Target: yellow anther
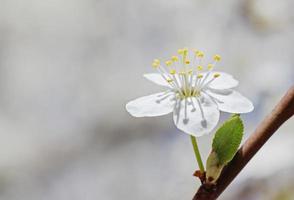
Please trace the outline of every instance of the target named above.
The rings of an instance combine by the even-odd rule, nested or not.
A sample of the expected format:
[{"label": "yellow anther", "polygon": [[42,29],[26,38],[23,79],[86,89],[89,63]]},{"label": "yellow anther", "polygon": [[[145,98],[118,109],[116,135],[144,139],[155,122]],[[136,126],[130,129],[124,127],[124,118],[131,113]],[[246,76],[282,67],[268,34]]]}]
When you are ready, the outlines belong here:
[{"label": "yellow anther", "polygon": [[219,73],[215,73],[213,76],[215,77],[213,78],[216,78],[220,76],[220,74]]},{"label": "yellow anther", "polygon": [[175,69],[171,69],[170,72],[171,75],[175,75],[176,74],[176,70]]},{"label": "yellow anther", "polygon": [[204,53],[201,51],[196,51],[196,56],[200,58],[203,58],[204,57]]},{"label": "yellow anther", "polygon": [[152,67],[157,68],[160,66],[160,60],[158,59],[154,59],[152,65]]},{"label": "yellow anther", "polygon": [[199,65],[197,66],[197,70],[201,71],[202,69],[203,71],[203,66]]},{"label": "yellow anther", "polygon": [[167,81],[169,83],[173,82],[173,79],[168,78]]},{"label": "yellow anther", "polygon": [[172,61],[170,60],[169,60],[164,63],[168,66],[171,66],[172,65]]},{"label": "yellow anther", "polygon": [[158,68],[160,65],[161,64],[157,62],[153,62],[152,65],[153,68]]},{"label": "yellow anther", "polygon": [[183,50],[183,54],[186,55],[188,54],[188,48],[185,47]]},{"label": "yellow anther", "polygon": [[171,60],[174,62],[176,62],[180,59],[176,56],[172,56]]},{"label": "yellow anther", "polygon": [[186,59],[185,64],[190,64],[190,62],[191,61],[187,60]]},{"label": "yellow anther", "polygon": [[160,64],[160,60],[158,59],[154,59],[153,62],[156,63]]},{"label": "yellow anther", "polygon": [[220,61],[221,60],[221,56],[217,54],[216,54],[213,59],[216,61]]},{"label": "yellow anther", "polygon": [[198,80],[199,79],[203,78],[203,76],[204,75],[200,74],[198,75],[197,76]]},{"label": "yellow anther", "polygon": [[214,69],[213,68],[213,64],[208,64],[207,66],[208,70]]},{"label": "yellow anther", "polygon": [[189,70],[188,73],[190,76],[193,72],[193,70]]},{"label": "yellow anther", "polygon": [[182,49],[178,49],[177,53],[178,51],[178,54],[182,55],[184,52],[184,50]]}]

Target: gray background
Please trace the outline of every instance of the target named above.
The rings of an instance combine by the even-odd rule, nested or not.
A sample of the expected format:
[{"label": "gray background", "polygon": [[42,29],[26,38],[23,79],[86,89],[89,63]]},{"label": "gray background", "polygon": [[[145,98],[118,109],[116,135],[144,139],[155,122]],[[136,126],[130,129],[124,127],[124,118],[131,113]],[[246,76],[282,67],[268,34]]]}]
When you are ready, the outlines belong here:
[{"label": "gray background", "polygon": [[[197,167],[188,135],[182,133],[175,128],[170,116],[142,119],[132,118],[125,110],[125,105],[128,101],[137,97],[160,91],[159,87],[147,81],[142,77],[143,73],[152,72],[150,65],[154,57],[166,59],[179,48],[186,47],[198,48],[206,52],[208,58],[215,53],[221,54],[223,58],[219,68],[232,74],[241,82],[238,90],[254,102],[256,109],[251,113],[242,116],[246,125],[246,139],[261,120],[274,106],[294,81],[294,27],[293,0],[272,1],[262,0],[225,0],[221,1],[213,0],[135,0],[0,0],[0,184],[0,200],[73,200],[158,199],[166,200],[191,199],[200,182],[191,175]],[[279,195],[293,200],[293,166],[294,124],[292,119],[285,124],[257,155],[224,194],[222,199],[282,199]],[[200,146],[204,158],[208,155],[212,135],[199,138]],[[222,119],[229,117],[223,113]]]}]

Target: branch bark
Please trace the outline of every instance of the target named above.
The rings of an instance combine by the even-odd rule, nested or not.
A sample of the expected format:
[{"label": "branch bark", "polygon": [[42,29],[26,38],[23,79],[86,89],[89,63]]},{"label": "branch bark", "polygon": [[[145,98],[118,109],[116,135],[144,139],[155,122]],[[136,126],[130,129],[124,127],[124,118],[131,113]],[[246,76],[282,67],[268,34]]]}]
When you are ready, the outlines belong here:
[{"label": "branch bark", "polygon": [[233,159],[224,169],[219,179],[214,187],[209,187],[202,185],[198,190],[193,199],[194,200],[216,200],[219,196],[227,187],[234,179],[250,160],[257,152],[275,132],[283,123],[293,116],[294,112],[294,85],[288,91],[285,96],[281,99],[274,109],[259,125],[254,132],[246,141],[241,147],[236,154]]}]

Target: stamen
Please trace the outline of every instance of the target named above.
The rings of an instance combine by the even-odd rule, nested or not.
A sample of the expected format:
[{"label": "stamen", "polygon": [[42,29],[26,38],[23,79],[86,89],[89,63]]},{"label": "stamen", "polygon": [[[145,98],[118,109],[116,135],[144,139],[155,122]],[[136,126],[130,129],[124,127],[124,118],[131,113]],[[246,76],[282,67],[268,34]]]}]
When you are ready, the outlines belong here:
[{"label": "stamen", "polygon": [[170,60],[169,60],[164,63],[168,66],[171,66],[172,65],[172,61]]},{"label": "stamen", "polygon": [[189,80],[189,96],[191,96],[193,92],[193,70],[191,69],[188,71],[189,77],[190,75]]},{"label": "stamen", "polygon": [[221,60],[221,56],[217,54],[216,54],[213,59],[218,62],[219,61]]},{"label": "stamen", "polygon": [[176,74],[176,70],[175,69],[171,69],[170,72],[171,75],[175,75]]},{"label": "stamen", "polygon": [[154,59],[153,62],[156,63],[160,64],[160,60],[158,59]]},{"label": "stamen", "polygon": [[200,58],[203,58],[204,57],[204,53],[201,51],[196,51],[196,56]]},{"label": "stamen", "polygon": [[177,61],[179,61],[179,57],[177,56],[172,56],[171,59],[172,63],[173,61],[174,67],[178,70],[180,70],[181,66],[180,68],[180,62]]},{"label": "stamen", "polygon": [[182,69],[179,73],[180,77],[179,75],[180,79],[181,85],[184,91],[187,91],[185,90],[186,86],[185,77],[186,72],[183,70]]},{"label": "stamen", "polygon": [[199,71],[203,70],[203,66],[199,65],[197,67],[198,72]]},{"label": "stamen", "polygon": [[183,75],[183,82],[184,88],[183,88],[185,96],[186,95],[188,95],[189,89],[188,77],[187,68],[187,64],[191,62],[187,60],[188,52],[188,48],[184,48],[183,51],[182,61],[183,67],[185,73]]},{"label": "stamen", "polygon": [[216,73],[213,75],[215,79],[216,78],[217,78],[221,75],[218,73]]},{"label": "stamen", "polygon": [[189,57],[189,52],[188,48],[181,48],[176,52],[181,56],[173,55],[169,60],[165,61],[165,65],[163,66],[159,63],[161,63],[159,59],[154,59],[152,65],[160,74],[167,83],[171,86],[171,90],[176,93],[176,98],[182,99],[186,99],[191,98],[191,102],[193,103],[192,97],[198,97],[202,96],[205,87],[221,75],[218,73],[214,73],[212,76],[213,69],[217,63],[221,60],[221,56],[217,54],[213,57],[214,62],[207,65],[206,70],[207,68],[206,74],[202,73],[205,65],[202,64],[202,60],[204,56],[203,52],[195,49],[191,49],[194,53],[193,59]]},{"label": "stamen", "polygon": [[[162,77],[177,91],[182,95],[182,93],[181,88],[175,75],[176,74],[176,70],[172,69],[171,68],[170,73],[172,76],[169,75],[165,69],[160,69],[164,71],[164,73],[161,73]],[[164,74],[168,76],[168,78],[165,78]]]},{"label": "stamen", "polygon": [[183,91],[182,93],[181,87],[176,76],[174,75],[176,74],[172,74],[173,79],[174,81],[175,87],[179,93],[180,95],[184,96]]},{"label": "stamen", "polygon": [[215,73],[213,76],[213,78],[203,85],[202,88],[204,88],[209,84],[214,81],[214,80],[220,76],[220,74],[219,73]]},{"label": "stamen", "polygon": [[179,55],[183,55],[184,51],[183,49],[178,49],[178,51],[177,51]]},{"label": "stamen", "polygon": [[183,54],[186,55],[188,54],[188,48],[186,46],[183,50]]},{"label": "stamen", "polygon": [[203,78],[203,75],[199,73],[198,73],[196,77],[195,83],[193,87],[194,89],[193,90],[193,94],[192,95],[194,96],[199,92],[200,88],[201,79]]},{"label": "stamen", "polygon": [[158,68],[160,65],[160,60],[158,59],[154,59],[152,65],[153,68]]},{"label": "stamen", "polygon": [[166,99],[172,95],[174,94],[172,93],[168,93],[159,97],[161,98],[159,99],[158,100],[157,98],[156,103],[160,103],[162,101]]},{"label": "stamen", "polygon": [[153,62],[152,65],[153,68],[157,68],[161,65],[160,64]]},{"label": "stamen", "polygon": [[200,74],[198,75],[197,76],[198,80],[199,79],[203,78],[203,76],[204,75]]},{"label": "stamen", "polygon": [[209,76],[211,72],[212,71],[208,71],[205,75],[205,77],[201,80],[199,84],[199,88],[203,88],[203,85]]},{"label": "stamen", "polygon": [[[156,68],[157,70],[165,81],[166,81],[174,88],[178,90],[181,90],[173,83],[174,82],[169,80],[173,80],[172,78],[168,73],[165,68],[164,68],[160,65]],[[156,60],[155,62],[157,62]]]},{"label": "stamen", "polygon": [[208,70],[212,70],[214,65],[212,64],[208,64],[207,66]]},{"label": "stamen", "polygon": [[184,69],[186,64],[188,53],[188,47],[187,49],[186,47],[182,49],[182,63],[184,67]]},{"label": "stamen", "polygon": [[[201,89],[202,88],[204,87],[203,85],[207,79],[216,63],[221,60],[221,56],[217,54],[214,56],[214,62],[215,60],[214,64],[209,64],[208,67],[209,71],[207,72],[204,78],[200,84]],[[206,82],[205,87],[207,84]]]},{"label": "stamen", "polygon": [[172,56],[171,59],[173,62],[177,62],[179,60],[177,56]]},{"label": "stamen", "polygon": [[[162,67],[159,63],[159,67],[157,67],[158,72],[160,73],[163,79],[169,83],[172,87],[174,89],[180,93],[181,93],[181,89],[175,76],[173,75],[176,74],[176,70],[172,69],[171,69],[169,74],[167,70],[165,69],[167,68]],[[154,62],[158,63],[160,61],[158,60],[154,60]],[[171,60],[170,62],[172,63]],[[168,62],[167,64],[169,64]]]}]

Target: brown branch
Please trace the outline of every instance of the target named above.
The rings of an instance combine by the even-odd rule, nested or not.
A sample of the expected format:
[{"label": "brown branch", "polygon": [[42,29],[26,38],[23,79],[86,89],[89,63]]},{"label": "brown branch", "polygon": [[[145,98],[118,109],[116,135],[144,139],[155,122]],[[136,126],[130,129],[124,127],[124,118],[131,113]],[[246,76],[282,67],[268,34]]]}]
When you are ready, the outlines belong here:
[{"label": "brown branch", "polygon": [[293,116],[294,112],[294,86],[292,86],[285,95],[276,106],[272,112],[265,118],[251,135],[242,146],[236,154],[233,159],[224,169],[219,179],[214,187],[208,187],[204,185],[199,188],[193,199],[194,200],[216,200],[219,196],[234,179],[250,160],[265,143],[275,132],[283,123]]}]

